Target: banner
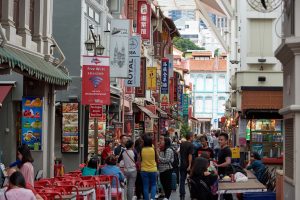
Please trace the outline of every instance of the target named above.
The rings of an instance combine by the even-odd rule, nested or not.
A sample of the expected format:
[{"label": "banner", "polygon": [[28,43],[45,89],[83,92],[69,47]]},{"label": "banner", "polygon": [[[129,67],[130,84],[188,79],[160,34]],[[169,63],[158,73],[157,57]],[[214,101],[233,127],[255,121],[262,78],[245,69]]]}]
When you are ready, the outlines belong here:
[{"label": "banner", "polygon": [[110,71],[109,64],[109,57],[101,56],[83,56],[82,79],[82,96],[81,100],[83,105],[97,104],[106,105],[110,105],[110,84],[109,69]]},{"label": "banner", "polygon": [[146,75],[146,83],[147,81],[146,87],[147,85],[146,89],[149,90],[156,90],[157,85],[156,84],[157,75],[156,71],[157,73],[157,68],[155,67],[147,67],[146,70],[147,68]]},{"label": "banner", "polygon": [[23,97],[22,100],[22,126],[21,143],[23,144],[27,144],[30,149],[33,150],[37,151],[38,150],[42,150],[42,126],[43,102],[42,97]]},{"label": "banner", "polygon": [[137,15],[137,34],[138,32],[141,36],[143,40],[150,40],[151,30],[151,8],[150,4],[147,3],[147,1],[138,1],[138,5],[137,10],[138,8]]},{"label": "banner", "polygon": [[177,92],[178,108],[178,112],[181,116],[183,115],[182,111],[183,101],[183,85],[179,84],[178,83]]},{"label": "banner", "polygon": [[169,92],[169,59],[167,58],[163,58],[161,62],[161,94],[168,94]]},{"label": "banner", "polygon": [[79,151],[79,128],[78,111],[79,103],[62,103],[62,135],[61,152],[64,153],[78,153]]},{"label": "banner", "polygon": [[174,102],[174,78],[170,78],[169,93],[169,99],[171,106]]},{"label": "banner", "polygon": [[110,49],[110,77],[127,78],[128,78],[128,74],[129,52],[129,47],[130,25],[130,21],[128,20],[113,19],[111,23],[111,28]]},{"label": "banner", "polygon": [[183,94],[183,115],[188,115],[189,100],[189,95],[187,94]]},{"label": "banner", "polygon": [[129,60],[128,75],[128,79],[125,80],[125,86],[132,87],[139,87],[140,85],[140,54],[141,49],[140,45],[141,37],[139,36],[131,36],[129,39]]},{"label": "banner", "polygon": [[90,113],[90,118],[95,118],[95,117],[99,118],[99,117],[101,118],[103,114],[103,106],[101,105],[90,105],[90,110],[89,115]]},{"label": "banner", "polygon": [[136,87],[135,90],[135,97],[145,97],[146,93],[146,85],[145,87],[146,83],[146,59],[145,57],[141,57],[140,70],[140,87]]},{"label": "banner", "polygon": [[125,115],[124,118],[125,123],[124,130],[125,128],[124,133],[129,136],[134,134],[134,119],[133,115]]},{"label": "banner", "polygon": [[172,78],[174,73],[173,64],[173,55],[171,54],[169,54],[166,56],[169,60],[169,78]]}]

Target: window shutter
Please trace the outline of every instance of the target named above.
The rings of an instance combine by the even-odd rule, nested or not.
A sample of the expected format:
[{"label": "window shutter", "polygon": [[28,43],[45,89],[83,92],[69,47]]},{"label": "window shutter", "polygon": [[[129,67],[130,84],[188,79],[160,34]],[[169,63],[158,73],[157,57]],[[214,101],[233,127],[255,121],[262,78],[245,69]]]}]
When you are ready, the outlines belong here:
[{"label": "window shutter", "polygon": [[293,179],[294,175],[294,136],[294,119],[292,118],[285,120],[285,175],[291,179]]}]

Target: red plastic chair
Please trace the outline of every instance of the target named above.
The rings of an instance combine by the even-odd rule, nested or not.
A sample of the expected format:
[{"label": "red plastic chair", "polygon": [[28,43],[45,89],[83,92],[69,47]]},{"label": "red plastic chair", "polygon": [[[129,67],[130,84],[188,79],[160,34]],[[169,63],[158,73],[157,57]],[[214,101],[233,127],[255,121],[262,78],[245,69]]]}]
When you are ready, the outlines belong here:
[{"label": "red plastic chair", "polygon": [[94,180],[81,180],[78,184],[79,187],[94,187],[96,190],[96,181]]},{"label": "red plastic chair", "polygon": [[68,185],[73,186],[74,186],[72,181],[71,181],[65,180],[67,181],[57,181],[52,185],[57,186],[66,186],[64,185],[70,186]]},{"label": "red plastic chair", "polygon": [[38,186],[47,187],[51,186],[52,184],[49,180],[43,179],[42,179],[41,180],[34,182],[34,187]]},{"label": "red plastic chair", "polygon": [[66,177],[62,177],[64,178],[60,180],[64,181],[68,181],[72,182],[72,185],[78,185],[79,182],[82,181],[81,177],[77,177],[65,176]]},{"label": "red plastic chair", "polygon": [[45,197],[46,197],[47,200],[55,200],[59,199],[62,200],[62,195],[60,193],[56,192],[46,192],[39,194]]},{"label": "red plastic chair", "polygon": [[76,192],[76,199],[82,199],[79,193],[78,187],[77,186],[67,185],[63,185],[59,186],[55,186],[55,188],[60,189],[64,192],[61,193],[65,195],[74,194],[72,193]]},{"label": "red plastic chair", "polygon": [[105,199],[105,189],[99,185],[101,185],[101,182],[110,182],[110,177],[105,175],[98,175],[100,176],[95,176],[93,177],[96,182],[97,186],[96,192],[96,196],[97,200],[100,200]]},{"label": "red plastic chair", "polygon": [[111,196],[116,198],[118,200],[122,200],[122,192],[120,191],[119,190],[120,185],[119,187],[119,181],[117,176],[112,175],[108,176],[110,177],[110,182],[112,187],[113,180],[116,184],[116,191],[112,191],[111,194]]},{"label": "red plastic chair", "polygon": [[81,176],[80,178],[83,180],[93,180],[93,176]]}]

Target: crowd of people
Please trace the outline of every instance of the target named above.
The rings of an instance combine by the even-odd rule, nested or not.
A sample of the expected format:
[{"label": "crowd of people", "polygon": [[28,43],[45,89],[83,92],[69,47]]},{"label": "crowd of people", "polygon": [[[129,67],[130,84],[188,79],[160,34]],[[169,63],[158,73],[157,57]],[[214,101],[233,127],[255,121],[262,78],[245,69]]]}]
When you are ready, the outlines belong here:
[{"label": "crowd of people", "polygon": [[[181,200],[186,198],[186,183],[189,182],[190,196],[186,199],[190,199],[212,200],[217,199],[217,189],[218,177],[222,177],[226,175],[226,169],[231,163],[232,154],[228,144],[228,134],[224,133],[217,133],[197,136],[190,132],[186,134],[184,138],[171,137],[167,134],[159,137],[158,144],[154,144],[155,140],[152,134],[147,134],[143,135],[134,141],[125,135],[120,136],[120,144],[114,148],[112,142],[108,142],[100,158],[96,157],[91,157],[88,161],[86,166],[81,169],[83,176],[106,175],[114,175],[118,178],[112,182],[112,190],[117,190],[123,193],[126,188],[126,200],[139,199],[151,200],[157,198],[159,193],[164,200],[170,199],[172,191],[177,189],[177,185],[179,185],[179,192]],[[22,199],[43,199],[34,191],[34,171],[32,163],[33,159],[27,145],[23,145],[18,148],[17,154],[18,160],[11,164],[6,181],[3,185],[7,190],[0,196],[0,200],[17,199],[22,196]],[[259,178],[264,167],[257,153],[253,153],[248,168],[254,170],[256,176]],[[225,194],[222,199],[228,200],[233,199],[231,195]]]}]

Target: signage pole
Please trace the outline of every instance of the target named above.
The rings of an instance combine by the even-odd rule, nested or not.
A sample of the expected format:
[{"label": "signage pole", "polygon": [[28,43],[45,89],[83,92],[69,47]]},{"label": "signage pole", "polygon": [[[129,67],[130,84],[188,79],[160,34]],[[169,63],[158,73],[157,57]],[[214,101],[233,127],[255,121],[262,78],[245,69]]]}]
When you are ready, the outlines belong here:
[{"label": "signage pole", "polygon": [[98,119],[96,116],[94,119],[94,137],[95,149],[94,152],[95,150],[95,155],[98,155]]}]

